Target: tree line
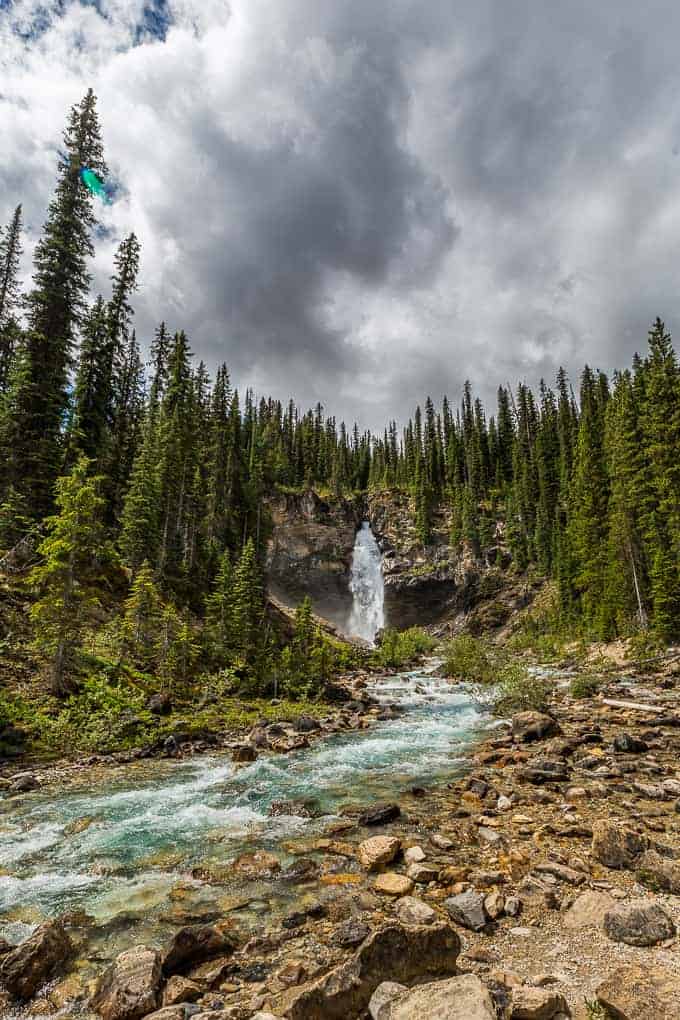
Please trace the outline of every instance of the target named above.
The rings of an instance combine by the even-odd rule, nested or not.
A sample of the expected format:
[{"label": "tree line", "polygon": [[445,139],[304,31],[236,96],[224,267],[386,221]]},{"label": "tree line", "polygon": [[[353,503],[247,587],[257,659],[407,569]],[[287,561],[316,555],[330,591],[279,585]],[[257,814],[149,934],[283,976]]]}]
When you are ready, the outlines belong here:
[{"label": "tree line", "polygon": [[79,174],[82,165],[107,176],[95,97],[91,91],[69,113],[55,191],[34,255],[32,281],[25,294],[18,285],[22,237],[20,205],[0,237],[0,548],[9,549],[28,533],[37,533],[43,545],[34,583],[46,595],[33,612],[55,662],[54,689],[63,687],[68,665],[61,660],[77,642],[72,627],[92,597],[104,562],[123,564],[131,584],[120,637],[127,654],[160,670],[186,671],[197,654],[189,618],[201,617],[216,659],[256,662],[264,643],[262,557],[270,527],[266,499],[275,489],[312,487],[339,495],[387,486],[410,491],[419,541],[429,544],[436,507],[450,509],[452,545],[480,550],[497,545],[509,550],[516,570],[532,567],[557,580],[562,618],[592,636],[608,638],[640,626],[669,641],[680,632],[680,371],[670,336],[659,319],[650,332],[648,353],[610,379],[586,366],[576,398],[562,369],[554,386],[500,388],[492,417],[466,382],[460,407],[454,409],[446,398],[438,410],[429,398],[401,430],[394,421],[378,436],[325,415],[322,406],[303,412],[293,403],[237,391],[224,364],[211,380],[204,364],[194,360],[187,335],[160,322],[150,345],[150,362],[144,365],[134,326],[133,299],[139,272],[140,246],[134,232],[121,241],[115,256],[110,295],[90,298],[96,205]]}]

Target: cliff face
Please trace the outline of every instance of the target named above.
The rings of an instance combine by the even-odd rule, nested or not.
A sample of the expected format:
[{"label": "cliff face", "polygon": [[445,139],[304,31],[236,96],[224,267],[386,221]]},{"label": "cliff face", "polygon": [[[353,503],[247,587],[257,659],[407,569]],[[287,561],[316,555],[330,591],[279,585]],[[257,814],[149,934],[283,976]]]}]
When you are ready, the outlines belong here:
[{"label": "cliff face", "polygon": [[446,510],[439,511],[434,520],[430,545],[423,547],[416,536],[410,497],[404,492],[390,490],[352,499],[332,497],[324,499],[312,492],[279,496],[269,504],[274,527],[267,558],[268,584],[273,595],[284,603],[296,604],[306,595],[310,595],[316,612],[344,630],[352,607],[349,586],[351,561],[356,531],[363,520],[368,520],[384,555],[386,625],[402,629],[414,625],[434,627],[441,631],[454,630],[464,625],[478,632],[503,626],[515,610],[525,607],[532,597],[532,588],[508,571],[511,562],[499,536],[496,544],[480,553],[467,548],[462,551],[449,545],[450,521]]},{"label": "cliff face", "polygon": [[356,531],[364,517],[364,509],[361,501],[336,498],[325,500],[311,491],[301,494],[283,494],[269,503],[273,529],[267,552],[267,579],[270,592],[283,603],[296,605],[307,595],[311,598],[315,612],[343,630],[348,620],[352,599],[349,587],[351,560]]}]

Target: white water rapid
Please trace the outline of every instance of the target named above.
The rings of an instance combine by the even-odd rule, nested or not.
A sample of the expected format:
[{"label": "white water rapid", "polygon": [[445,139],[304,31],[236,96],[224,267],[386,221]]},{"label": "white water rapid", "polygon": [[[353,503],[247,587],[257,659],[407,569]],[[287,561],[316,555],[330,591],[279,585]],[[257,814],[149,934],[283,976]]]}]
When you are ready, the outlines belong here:
[{"label": "white water rapid", "polygon": [[350,590],[353,596],[353,603],[348,626],[348,633],[361,638],[373,644],[378,633],[384,626],[384,581],[382,571],[382,555],[367,520],[357,532],[351,566]]}]

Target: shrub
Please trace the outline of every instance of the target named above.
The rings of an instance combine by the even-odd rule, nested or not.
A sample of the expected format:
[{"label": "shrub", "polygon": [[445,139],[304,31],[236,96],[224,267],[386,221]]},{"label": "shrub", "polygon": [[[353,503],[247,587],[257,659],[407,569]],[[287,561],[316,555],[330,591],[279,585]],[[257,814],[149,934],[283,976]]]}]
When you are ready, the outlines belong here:
[{"label": "shrub", "polygon": [[601,680],[597,676],[585,674],[579,674],[572,679],[570,685],[570,693],[573,698],[580,699],[591,698],[597,693],[601,685]]},{"label": "shrub", "polygon": [[432,651],[436,645],[436,641],[422,628],[413,627],[401,632],[394,629],[386,629],[383,634],[381,642],[372,655],[372,660],[376,665],[387,668],[396,668],[415,661],[422,655]]},{"label": "shrub", "polygon": [[526,710],[545,711],[548,705],[550,686],[546,680],[518,664],[509,664],[503,668],[499,677],[492,706],[494,713],[498,715],[507,716]]},{"label": "shrub", "polygon": [[493,682],[497,671],[491,654],[487,645],[480,639],[468,634],[463,634],[446,643],[442,649],[444,658],[444,669],[448,675],[462,679],[484,684]]}]

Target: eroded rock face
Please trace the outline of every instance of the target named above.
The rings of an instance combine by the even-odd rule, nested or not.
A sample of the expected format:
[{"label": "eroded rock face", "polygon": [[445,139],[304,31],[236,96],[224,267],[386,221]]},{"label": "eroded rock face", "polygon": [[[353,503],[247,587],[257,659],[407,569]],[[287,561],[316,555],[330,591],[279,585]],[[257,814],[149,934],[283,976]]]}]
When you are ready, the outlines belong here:
[{"label": "eroded rock face", "polygon": [[[399,990],[397,986],[375,1012],[371,1011],[373,1020],[444,1020],[496,1020],[497,1016],[492,999],[487,989],[476,975],[466,974],[443,981],[428,983],[412,989]],[[375,994],[376,998],[384,986],[380,986]]]},{"label": "eroded rock face", "polygon": [[408,927],[395,922],[385,925],[374,932],[348,961],[322,977],[300,988],[284,994],[275,1005],[275,1011],[288,1020],[345,1020],[360,1013],[367,1008],[372,995],[378,985],[387,980],[407,984],[428,976],[439,977],[455,973],[457,957],[460,951],[460,938],[449,924],[443,923],[428,926]]},{"label": "eroded rock face", "polygon": [[156,950],[143,946],[137,946],[120,954],[99,980],[95,994],[91,1001],[92,1008],[105,1020],[138,1020],[157,1008],[162,975],[160,954]]},{"label": "eroded rock face", "polygon": [[644,963],[646,965],[633,965],[621,967],[610,975],[597,989],[597,1000],[607,1009],[614,1020],[680,1020],[680,976],[662,967]]},{"label": "eroded rock face", "polygon": [[25,1000],[31,998],[56,970],[65,963],[72,954],[73,948],[70,938],[59,921],[51,921],[39,926],[30,937],[3,956],[0,968],[0,981],[9,992],[16,997]]},{"label": "eroded rock face", "polygon": [[614,941],[633,946],[651,946],[672,937],[676,930],[673,920],[659,903],[642,899],[616,906],[604,915],[604,929],[608,937]]}]

